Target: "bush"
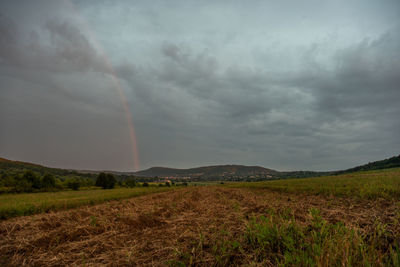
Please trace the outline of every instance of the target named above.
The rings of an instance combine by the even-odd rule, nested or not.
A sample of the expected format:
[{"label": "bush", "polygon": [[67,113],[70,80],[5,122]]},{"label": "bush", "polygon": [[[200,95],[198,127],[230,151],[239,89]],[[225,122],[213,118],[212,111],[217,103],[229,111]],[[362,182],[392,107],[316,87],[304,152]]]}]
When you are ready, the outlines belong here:
[{"label": "bush", "polygon": [[40,189],[42,186],[40,178],[32,171],[26,171],[23,176],[22,178],[28,182],[29,183],[30,183],[32,188],[35,189]]},{"label": "bush", "polygon": [[79,190],[80,184],[77,180],[69,180],[67,183],[68,188],[72,189],[73,190]]},{"label": "bush", "polygon": [[53,175],[48,173],[44,175],[42,179],[42,184],[43,188],[54,188],[56,184],[56,181]]},{"label": "bush", "polygon": [[130,178],[128,178],[125,182],[125,186],[126,186],[131,188],[136,186],[136,181],[134,179]]},{"label": "bush", "polygon": [[107,174],[106,186],[102,188],[109,189],[111,189],[115,187],[116,181],[115,177],[113,177],[115,176],[111,174]]},{"label": "bush", "polygon": [[27,180],[23,177],[18,177],[18,176],[14,178],[13,191],[14,191],[18,193],[25,192],[32,192],[32,184]]},{"label": "bush", "polygon": [[145,182],[141,185],[144,187],[149,187],[149,184],[146,182]]},{"label": "bush", "polygon": [[96,180],[95,186],[102,187],[103,187],[103,186],[106,182],[106,174],[103,172],[101,172],[98,176]]},{"label": "bush", "polygon": [[113,174],[107,174],[103,172],[98,175],[95,185],[103,188],[104,189],[110,189],[114,188],[115,184],[116,184],[116,180]]}]

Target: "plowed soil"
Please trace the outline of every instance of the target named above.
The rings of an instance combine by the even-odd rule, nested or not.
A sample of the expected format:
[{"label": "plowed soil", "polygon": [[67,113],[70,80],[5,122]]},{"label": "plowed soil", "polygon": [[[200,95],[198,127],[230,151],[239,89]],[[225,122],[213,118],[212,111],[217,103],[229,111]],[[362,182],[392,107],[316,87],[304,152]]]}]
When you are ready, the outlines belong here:
[{"label": "plowed soil", "polygon": [[[212,250],[217,238],[221,238],[221,232],[228,232],[233,236],[242,234],[250,217],[264,215],[272,211],[288,211],[302,224],[310,221],[309,209],[313,207],[320,209],[323,218],[331,222],[343,221],[348,226],[367,232],[379,222],[386,224],[397,220],[400,207],[398,202],[383,200],[374,201],[280,193],[263,190],[252,190],[217,187],[190,187],[184,189],[134,198],[127,200],[110,202],[99,205],[78,208],[70,210],[11,219],[0,223],[0,266],[56,266],[75,265],[98,266],[163,266],[171,264],[183,257],[190,257],[191,264],[201,266],[209,266],[215,264],[215,255]],[[400,235],[400,229],[388,229],[394,235]]]}]

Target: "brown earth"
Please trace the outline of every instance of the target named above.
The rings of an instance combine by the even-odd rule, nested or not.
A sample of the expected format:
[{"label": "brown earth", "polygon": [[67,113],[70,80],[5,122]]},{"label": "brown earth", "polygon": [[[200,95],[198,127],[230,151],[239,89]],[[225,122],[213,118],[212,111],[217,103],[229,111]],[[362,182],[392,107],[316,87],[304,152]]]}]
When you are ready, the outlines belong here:
[{"label": "brown earth", "polygon": [[[311,219],[309,210],[314,207],[320,209],[322,217],[331,222],[343,221],[347,226],[356,228],[366,233],[378,224],[390,224],[399,218],[400,203],[383,200],[373,201],[280,193],[263,190],[252,190],[215,187],[191,187],[185,189],[133,198],[128,200],[108,202],[100,205],[78,208],[70,210],[11,219],[0,223],[0,266],[74,266],[78,265],[97,266],[155,266],[176,265],[176,261],[184,259],[193,265],[208,266],[215,264],[216,256],[214,245],[224,238],[233,238],[242,234],[250,217],[264,215],[272,211],[280,213],[288,213],[294,216],[299,223],[308,223]],[[400,236],[400,229],[386,229],[394,236]],[[244,263],[247,259],[238,259]]]}]

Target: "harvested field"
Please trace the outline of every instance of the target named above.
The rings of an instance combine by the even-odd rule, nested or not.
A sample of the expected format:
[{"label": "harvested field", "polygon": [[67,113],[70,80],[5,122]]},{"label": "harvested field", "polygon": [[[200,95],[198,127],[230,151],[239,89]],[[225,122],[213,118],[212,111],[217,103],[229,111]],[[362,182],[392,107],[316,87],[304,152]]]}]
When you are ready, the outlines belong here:
[{"label": "harvested field", "polygon": [[[285,256],[283,249],[290,250],[287,244],[276,248],[259,245],[255,246],[253,236],[258,226],[255,221],[264,217],[279,221],[282,226],[296,224],[297,230],[321,233],[330,225],[340,225],[341,240],[348,240],[339,246],[335,235],[331,235],[320,244],[330,254],[328,262],[324,251],[312,259],[316,265],[346,265],[346,263],[362,263],[363,258],[373,265],[395,265],[399,255],[398,247],[400,234],[399,219],[400,203],[394,200],[380,199],[374,200],[343,198],[276,192],[263,189],[252,190],[241,188],[207,187],[192,187],[176,191],[148,195],[121,201],[114,201],[94,206],[77,208],[72,210],[55,212],[11,219],[0,223],[0,265],[19,266],[25,265],[40,266],[80,265],[95,266],[103,265],[116,266],[183,266],[187,265],[204,266],[246,265],[259,266],[276,265],[280,263],[296,266],[294,259]],[[361,251],[351,251],[352,243],[365,246],[366,249]],[[349,237],[344,229],[349,229]],[[292,251],[293,256],[299,251]],[[318,215],[313,214],[319,209]],[[275,228],[280,231],[284,228]],[[332,238],[332,244],[328,242]]]}]

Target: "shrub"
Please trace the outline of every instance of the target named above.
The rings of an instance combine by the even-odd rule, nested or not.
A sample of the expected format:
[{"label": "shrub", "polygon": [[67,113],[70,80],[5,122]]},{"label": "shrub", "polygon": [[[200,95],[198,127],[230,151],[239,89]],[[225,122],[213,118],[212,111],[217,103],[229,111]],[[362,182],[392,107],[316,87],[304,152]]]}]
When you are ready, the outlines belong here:
[{"label": "shrub", "polygon": [[106,182],[107,177],[106,174],[107,173],[101,172],[98,176],[96,180],[95,186],[102,187],[103,187],[103,186]]},{"label": "shrub", "polygon": [[40,189],[42,186],[40,179],[33,171],[26,171],[23,176],[22,179],[26,180],[29,184],[30,183],[32,188],[35,189]]},{"label": "shrub", "polygon": [[126,186],[131,188],[136,186],[136,181],[132,178],[128,178],[125,182],[125,184]]},{"label": "shrub", "polygon": [[17,176],[14,178],[13,191],[18,193],[25,192],[31,192],[32,190],[32,183],[28,182],[29,181],[22,177]]},{"label": "shrub", "polygon": [[44,175],[42,179],[42,184],[43,188],[54,188],[56,184],[56,181],[53,175],[48,173]]},{"label": "shrub", "polygon": [[106,184],[104,188],[104,185],[103,188],[107,189],[111,189],[115,187],[116,181],[115,177],[113,177],[115,176],[111,174],[107,174]]},{"label": "shrub", "polygon": [[149,184],[146,182],[145,182],[141,185],[144,187],[149,187]]},{"label": "shrub", "polygon": [[72,189],[73,190],[79,190],[80,185],[79,181],[75,180],[71,180],[67,181],[67,184],[68,188]]},{"label": "shrub", "polygon": [[103,188],[104,189],[110,189],[114,188],[115,184],[116,184],[116,180],[113,174],[107,174],[103,172],[99,174],[96,180],[96,181],[95,185]]}]

